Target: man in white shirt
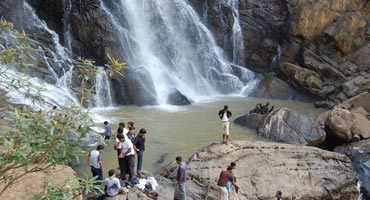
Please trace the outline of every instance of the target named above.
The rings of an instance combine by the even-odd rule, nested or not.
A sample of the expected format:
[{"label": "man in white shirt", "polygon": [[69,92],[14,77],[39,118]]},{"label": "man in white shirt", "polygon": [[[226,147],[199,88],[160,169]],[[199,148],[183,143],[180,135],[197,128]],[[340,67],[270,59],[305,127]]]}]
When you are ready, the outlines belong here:
[{"label": "man in white shirt", "polygon": [[[98,176],[97,180],[100,181],[104,180],[103,179],[103,167],[102,163],[101,156],[100,156],[104,148],[104,145],[100,144],[101,145],[98,145],[96,150],[92,150],[88,155],[87,158],[87,162],[91,167],[91,171],[93,175],[93,177]],[[98,184],[100,184],[99,182]]]},{"label": "man in white shirt", "polygon": [[134,161],[134,156],[135,152],[133,146],[132,141],[126,138],[123,134],[120,134],[116,137],[118,138],[120,142],[117,148],[117,149],[121,149],[120,153],[118,156],[120,169],[121,171],[121,178],[122,180],[126,180],[126,175],[128,172],[129,176],[129,182],[134,176],[134,166],[135,168]]},{"label": "man in white shirt", "polygon": [[222,122],[223,132],[223,143],[228,143],[229,133],[229,120],[232,115],[232,114],[228,109],[228,105],[226,105],[225,104],[224,109],[221,109],[218,114]]}]

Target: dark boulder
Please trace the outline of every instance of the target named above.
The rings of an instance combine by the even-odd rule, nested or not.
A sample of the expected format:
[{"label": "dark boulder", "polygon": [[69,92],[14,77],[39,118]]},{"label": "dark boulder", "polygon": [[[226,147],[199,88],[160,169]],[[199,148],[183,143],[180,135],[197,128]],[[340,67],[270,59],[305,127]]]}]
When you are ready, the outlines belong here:
[{"label": "dark boulder", "polygon": [[273,112],[269,114],[264,123],[262,127],[258,129],[258,134],[273,140],[293,144],[301,144],[313,146],[318,146],[325,140],[326,134],[323,128],[316,121],[311,118],[297,113],[284,108]]},{"label": "dark boulder", "polygon": [[112,79],[113,94],[116,104],[126,104],[149,105],[154,105],[158,104],[156,97],[155,89],[153,86],[151,77],[148,71],[144,68],[138,68],[134,70],[128,70],[126,75],[124,77],[118,76],[114,76]]},{"label": "dark boulder", "polygon": [[266,120],[267,114],[250,113],[243,116],[236,118],[233,122],[236,124],[243,126],[245,126],[252,129],[257,130],[262,127],[262,126],[264,123],[265,118]]},{"label": "dark boulder", "polygon": [[261,98],[282,99],[289,100],[302,99],[306,99],[303,97],[301,97],[293,87],[284,81],[271,74],[267,74],[269,75],[264,76],[257,86],[248,96]]},{"label": "dark boulder", "polygon": [[173,105],[187,105],[191,104],[190,100],[188,98],[175,88],[174,88],[172,92],[168,95],[167,103]]}]

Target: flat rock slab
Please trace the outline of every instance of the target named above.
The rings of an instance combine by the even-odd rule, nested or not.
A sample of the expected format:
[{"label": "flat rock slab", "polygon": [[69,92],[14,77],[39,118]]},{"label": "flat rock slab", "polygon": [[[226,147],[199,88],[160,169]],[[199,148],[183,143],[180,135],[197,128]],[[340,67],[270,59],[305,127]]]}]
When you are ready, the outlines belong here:
[{"label": "flat rock slab", "polygon": [[290,199],[358,199],[358,192],[356,186],[358,179],[358,175],[354,170],[348,157],[338,153],[322,150],[317,148],[300,145],[260,142],[238,141],[234,141],[229,144],[214,144],[206,147],[193,155],[188,164],[188,174],[190,181],[188,181],[188,196],[194,199],[218,199],[219,197],[216,184],[221,170],[225,170],[232,161],[236,162],[236,168],[235,175],[237,178],[237,183],[240,187],[239,194],[232,193],[232,199],[238,200],[253,199],[273,199],[276,191],[279,190],[283,192],[283,197]]}]

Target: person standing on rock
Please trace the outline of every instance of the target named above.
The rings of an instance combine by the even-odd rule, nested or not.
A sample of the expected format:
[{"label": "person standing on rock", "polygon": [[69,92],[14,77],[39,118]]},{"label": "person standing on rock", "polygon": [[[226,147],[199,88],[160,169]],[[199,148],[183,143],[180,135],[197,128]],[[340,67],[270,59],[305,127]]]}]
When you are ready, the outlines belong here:
[{"label": "person standing on rock", "polygon": [[128,133],[126,134],[127,138],[131,140],[132,141],[134,141],[135,137],[135,128],[134,127],[130,127]]},{"label": "person standing on rock", "polygon": [[[227,183],[227,187],[229,198],[232,192],[232,181],[228,180]],[[234,176],[234,172],[236,168],[236,164],[235,162],[231,162],[230,167],[232,167],[232,173],[234,182],[236,183],[236,177]]]},{"label": "person standing on rock", "polygon": [[228,109],[228,105],[225,105],[223,109],[220,110],[218,114],[222,122],[223,132],[223,142],[221,143],[228,143],[229,133],[229,120],[232,115],[232,114]]},{"label": "person standing on rock", "polygon": [[96,150],[93,150],[88,154],[87,159],[87,163],[91,166],[91,170],[93,177],[98,176],[97,180],[101,182],[97,183],[100,184],[103,179],[103,167],[101,157],[101,153],[103,152],[104,146],[105,145],[99,144]]},{"label": "person standing on rock", "polygon": [[238,193],[239,186],[235,183],[233,173],[233,168],[230,166],[228,166],[226,171],[221,171],[217,185],[219,190],[220,196],[220,200],[228,200],[229,198],[229,196],[227,188],[227,181],[231,181],[235,188],[236,193]]},{"label": "person standing on rock", "polygon": [[111,131],[111,127],[112,126],[108,125],[108,121],[105,121],[104,123],[105,127],[104,138],[104,140],[108,142],[109,145],[110,142]]},{"label": "person standing on rock", "polygon": [[121,179],[125,181],[126,179],[126,175],[128,172],[129,176],[129,181],[131,181],[134,176],[134,165],[135,167],[134,160],[134,149],[131,140],[127,139],[123,134],[120,134],[117,136],[120,142],[118,149],[121,149],[120,153],[118,156],[119,160],[119,164],[121,172]]},{"label": "person standing on rock", "polygon": [[146,142],[145,138],[146,130],[143,128],[141,128],[137,137],[136,136],[133,142],[134,148],[137,153],[137,176],[141,177],[142,175],[143,158],[145,149],[145,142]]},{"label": "person standing on rock", "polygon": [[187,177],[186,176],[186,169],[187,167],[185,162],[182,162],[182,158],[183,157],[179,156],[177,157],[176,158],[176,163],[179,165],[176,178],[176,184],[175,189],[174,200],[186,200],[186,187],[185,185]]}]

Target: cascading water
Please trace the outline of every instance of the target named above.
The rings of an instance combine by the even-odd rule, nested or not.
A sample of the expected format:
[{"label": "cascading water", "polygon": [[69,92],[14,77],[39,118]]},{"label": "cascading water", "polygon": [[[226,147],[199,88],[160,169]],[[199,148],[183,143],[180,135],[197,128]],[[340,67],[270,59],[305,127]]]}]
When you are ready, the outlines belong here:
[{"label": "cascading water", "polygon": [[[101,9],[107,13],[120,36],[120,40],[122,47],[124,56],[127,60],[129,67],[146,74],[148,76],[142,76],[141,79],[143,86],[154,86],[153,96],[156,96],[157,100],[160,104],[166,104],[168,96],[175,88],[187,97],[196,101],[203,97],[209,98],[209,96],[220,94],[237,94],[244,90],[250,81],[254,79],[254,74],[245,68],[237,66],[226,60],[223,51],[217,45],[211,33],[201,21],[192,8],[186,1],[180,0],[159,0],[155,1],[139,0],[133,1],[121,0],[108,3],[102,1]],[[239,44],[243,41],[237,35],[238,31],[236,24],[234,42]],[[237,6],[236,1],[230,1],[230,4]],[[234,16],[238,17],[236,11]]]},{"label": "cascading water", "polygon": [[71,0],[63,0],[64,13],[63,20],[64,34],[63,32],[64,38],[64,43],[70,54],[71,56],[72,54],[72,45],[71,47],[72,39],[70,21],[70,15],[72,8],[72,4]]},{"label": "cascading water", "polygon": [[[39,55],[43,58],[48,70],[48,72],[51,78],[55,83],[55,85],[47,83],[41,79],[33,78],[19,72],[11,67],[1,66],[2,69],[6,69],[7,76],[12,77],[18,77],[18,79],[26,80],[36,88],[40,87],[46,89],[40,92],[32,88],[29,90],[22,88],[16,91],[7,91],[7,95],[10,99],[11,102],[31,105],[35,109],[44,109],[48,108],[52,105],[65,106],[72,103],[78,103],[76,98],[69,89],[71,79],[72,61],[66,52],[64,47],[60,46],[58,34],[48,28],[44,21],[40,20],[33,9],[28,3],[24,2],[24,8],[25,16],[27,16],[27,25],[32,29],[40,30],[51,36],[53,49],[47,48],[46,47],[48,55],[45,55],[45,47],[39,46]],[[26,97],[28,94],[35,95],[39,95],[43,100],[36,102],[29,102]],[[60,78],[54,68],[50,65],[51,62],[61,71],[65,72]],[[12,40],[18,40],[17,36],[14,35],[7,37]],[[7,80],[2,79],[1,81],[5,84]],[[69,71],[64,71],[67,65]]]},{"label": "cascading water", "polygon": [[[233,44],[233,62],[234,64],[243,65],[244,63],[244,42],[243,38],[242,31],[239,21],[239,0],[228,0],[225,3],[231,7],[233,16],[234,17],[234,21],[232,29],[232,39],[231,37]],[[221,0],[219,1],[223,1],[225,0]]]},{"label": "cascading water", "polygon": [[98,67],[98,72],[95,77],[95,90],[96,94],[93,95],[93,100],[94,107],[110,107],[113,105],[112,100],[110,89],[110,83],[107,75],[105,71],[104,67]]}]

